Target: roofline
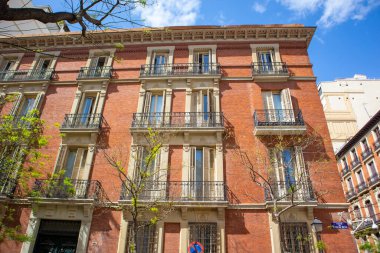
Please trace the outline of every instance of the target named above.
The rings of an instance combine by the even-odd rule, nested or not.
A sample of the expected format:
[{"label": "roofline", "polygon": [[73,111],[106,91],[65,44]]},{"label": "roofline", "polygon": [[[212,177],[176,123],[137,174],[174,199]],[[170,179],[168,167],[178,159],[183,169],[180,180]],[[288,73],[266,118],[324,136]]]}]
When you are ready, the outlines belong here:
[{"label": "roofline", "polygon": [[349,150],[359,141],[368,133],[368,131],[372,129],[375,125],[379,123],[380,119],[380,109],[361,129],[336,153],[336,158],[339,159]]}]

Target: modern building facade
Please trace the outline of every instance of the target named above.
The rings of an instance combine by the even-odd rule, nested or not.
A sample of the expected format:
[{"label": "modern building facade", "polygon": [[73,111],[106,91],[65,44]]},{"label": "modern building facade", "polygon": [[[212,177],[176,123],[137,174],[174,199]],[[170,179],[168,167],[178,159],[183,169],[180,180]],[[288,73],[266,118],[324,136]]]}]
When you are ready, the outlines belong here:
[{"label": "modern building facade", "polygon": [[[24,52],[1,43],[2,95],[14,94],[18,97],[9,113],[18,115],[32,108],[38,108],[46,125],[44,133],[52,137],[43,152],[52,158],[46,163],[46,173],[56,172],[65,167],[65,177],[70,178],[75,186],[75,195],[70,197],[50,191],[37,201],[29,197],[19,205],[7,194],[1,201],[17,204],[17,222],[34,239],[23,244],[7,241],[0,244],[0,252],[47,252],[52,249],[63,249],[78,252],[126,252],[128,235],[131,219],[130,214],[103,204],[129,205],[130,200],[123,190],[116,173],[96,146],[98,139],[105,135],[107,149],[114,150],[125,146],[129,174],[133,175],[136,162],[144,158],[144,134],[153,128],[158,131],[171,133],[155,159],[154,166],[160,168],[159,180],[143,200],[148,201],[158,194],[174,201],[174,210],[164,219],[144,229],[139,236],[140,252],[186,253],[190,242],[200,241],[209,253],[240,252],[281,252],[281,243],[287,246],[290,252],[316,252],[315,242],[320,235],[328,252],[357,252],[349,230],[329,228],[332,222],[340,221],[339,214],[348,208],[341,186],[337,183],[340,178],[325,119],[307,50],[315,28],[301,25],[249,25],[223,27],[215,26],[171,27],[150,30],[138,29],[92,33],[88,38],[80,38],[80,34],[24,36],[18,43],[23,46],[44,48],[44,54]],[[283,214],[279,224],[272,216],[273,196],[253,181],[247,168],[236,154],[237,149],[248,156],[251,161],[259,160],[259,153],[272,162],[274,174],[270,183],[276,193],[287,193],[291,186],[303,185],[294,200],[296,205]],[[318,137],[323,149],[290,145],[279,154],[271,151],[277,137],[301,139],[311,133]],[[311,225],[315,217],[323,222],[323,231],[319,234],[313,233]],[[33,182],[35,189],[43,191],[47,180],[42,178]],[[278,207],[288,207],[291,200],[278,198]],[[303,181],[298,183],[294,175],[301,172],[309,176]],[[315,157],[316,153],[324,157],[323,167]],[[52,127],[57,121],[61,123],[59,129]]]},{"label": "modern building facade", "polygon": [[372,242],[379,239],[379,234],[378,229],[372,229],[372,224],[380,224],[379,210],[380,192],[380,182],[379,173],[380,163],[379,159],[380,141],[380,111],[378,111],[337,153],[337,160],[339,169],[341,176],[342,185],[348,202],[350,202],[350,207],[349,211],[350,217],[353,222],[353,227],[359,245],[368,240]]},{"label": "modern building facade", "polygon": [[351,78],[337,79],[333,81],[321,82],[318,86],[320,96],[323,106],[335,153],[368,122],[371,117],[375,115],[380,107],[380,92],[378,88],[380,81],[379,79],[370,79],[363,75],[358,75],[358,74]]},{"label": "modern building facade", "polygon": [[[68,31],[68,29],[64,22],[60,24],[56,23],[51,23],[45,24],[36,20],[25,20],[21,21],[0,21],[0,36],[9,37],[16,35],[45,34],[50,34],[60,32]],[[12,8],[38,8],[42,9],[47,12],[53,12],[49,6],[39,6],[37,7],[33,5],[32,1],[24,0],[9,0],[8,4]]]}]

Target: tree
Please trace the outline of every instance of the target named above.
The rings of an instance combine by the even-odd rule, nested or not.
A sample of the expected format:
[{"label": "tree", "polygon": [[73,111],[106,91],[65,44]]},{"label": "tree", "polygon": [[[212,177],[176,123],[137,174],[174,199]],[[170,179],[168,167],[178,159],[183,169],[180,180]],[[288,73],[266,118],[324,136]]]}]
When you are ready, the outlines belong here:
[{"label": "tree", "polygon": [[[278,224],[281,228],[283,215],[292,209],[307,202],[316,201],[330,192],[323,190],[317,190],[312,187],[320,183],[316,178],[320,178],[321,173],[326,173],[329,164],[322,138],[315,132],[309,132],[303,135],[282,135],[258,137],[257,142],[253,149],[247,150],[241,149],[233,133],[227,133],[225,141],[227,144],[227,149],[231,150],[237,160],[247,171],[250,177],[250,181],[261,188],[263,191],[268,210],[272,216],[272,220]],[[290,252],[283,238],[281,236],[281,246],[283,251]],[[306,240],[309,244],[312,238],[310,234],[303,238],[297,238],[297,240]],[[257,197],[247,191],[246,195],[252,198]],[[302,156],[306,154],[309,162],[307,164]],[[324,242],[317,242],[321,244]]]},{"label": "tree", "polygon": [[[19,226],[13,224],[14,214],[15,210],[12,206],[14,197],[20,197],[27,196],[30,192],[30,180],[40,176],[40,170],[44,164],[41,159],[45,156],[41,153],[40,148],[47,145],[47,137],[42,134],[44,123],[39,117],[39,110],[31,110],[25,115],[18,116],[13,114],[0,116],[0,190],[0,194],[8,197],[8,202],[3,202],[0,218],[0,242],[6,239],[21,241],[28,240],[28,237],[21,232]],[[3,108],[14,101],[14,96],[0,97],[0,107]]]},{"label": "tree", "polygon": [[39,8],[13,8],[9,7],[9,0],[0,0],[0,20],[13,21],[34,19],[44,23],[57,23],[66,21],[70,24],[79,24],[84,37],[88,28],[105,28],[109,25],[116,24],[121,22],[136,23],[130,17],[130,12],[134,9],[139,6],[143,7],[147,4],[147,0],[96,0],[88,1],[84,0],[70,1],[66,0],[64,1],[70,11],[56,12],[51,13]]},{"label": "tree", "polygon": [[[135,253],[138,247],[137,242],[139,231],[144,228],[155,224],[160,220],[164,219],[173,209],[172,202],[168,199],[166,183],[167,178],[160,173],[165,171],[169,168],[162,168],[156,163],[159,163],[160,149],[163,148],[163,144],[167,142],[169,135],[160,131],[149,129],[148,133],[144,134],[144,146],[136,146],[131,158],[135,162],[131,167],[131,163],[129,169],[133,169],[133,171],[128,171],[127,159],[122,155],[129,153],[122,147],[118,147],[111,151],[100,147],[100,149],[109,165],[116,170],[119,180],[122,186],[122,199],[127,200],[128,205],[118,205],[119,209],[124,212],[128,212],[131,216],[131,224],[128,233],[128,253]],[[101,137],[99,142],[102,143]],[[103,143],[98,146],[102,147]]]}]

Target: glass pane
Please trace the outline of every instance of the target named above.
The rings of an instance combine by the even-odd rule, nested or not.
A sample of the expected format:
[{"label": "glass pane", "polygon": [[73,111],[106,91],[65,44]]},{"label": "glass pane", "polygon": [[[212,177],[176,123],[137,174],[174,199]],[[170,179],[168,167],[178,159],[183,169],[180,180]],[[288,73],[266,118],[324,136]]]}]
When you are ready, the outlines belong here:
[{"label": "glass pane", "polygon": [[284,150],[283,153],[283,162],[286,185],[287,188],[295,184],[296,182],[295,176],[295,172],[293,166],[292,158],[292,154],[291,150]]},{"label": "glass pane", "polygon": [[85,100],[83,108],[82,114],[87,115],[91,113],[93,103],[94,99],[93,97],[89,97],[85,98]]},{"label": "glass pane", "polygon": [[280,110],[282,109],[281,95],[279,94],[273,94],[274,108]]},{"label": "glass pane", "polygon": [[196,152],[196,161],[195,166],[196,164],[195,173],[195,180],[198,181],[203,181],[203,150],[201,149],[197,149]]},{"label": "glass pane", "polygon": [[27,113],[31,110],[32,110],[35,100],[35,98],[25,98],[24,103],[23,102],[22,107],[19,114],[20,116],[24,116],[28,114]]},{"label": "glass pane", "polygon": [[76,156],[77,152],[77,150],[70,150],[66,161],[65,172],[64,176],[70,178],[71,178],[74,166]]},{"label": "glass pane", "polygon": [[157,97],[157,101],[156,110],[155,112],[162,112],[163,106],[163,97],[162,95],[158,95]]},{"label": "glass pane", "polygon": [[209,110],[208,97],[207,95],[203,95],[203,108],[204,116],[204,120],[208,120],[209,115],[208,114]]}]

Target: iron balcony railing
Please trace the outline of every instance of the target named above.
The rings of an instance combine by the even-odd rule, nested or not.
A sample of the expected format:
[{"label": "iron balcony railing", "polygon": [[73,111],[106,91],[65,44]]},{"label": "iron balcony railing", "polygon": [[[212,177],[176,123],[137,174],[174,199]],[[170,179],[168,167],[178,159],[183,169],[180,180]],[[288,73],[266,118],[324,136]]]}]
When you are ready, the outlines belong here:
[{"label": "iron balcony railing", "polygon": [[367,189],[368,187],[367,183],[364,181],[362,182],[361,182],[356,186],[356,190],[357,194],[358,194]]},{"label": "iron balcony railing", "polygon": [[220,64],[216,63],[201,64],[195,63],[184,63],[182,64],[149,64],[141,65],[140,72],[140,77],[144,77],[167,76],[193,76],[214,75],[221,75],[221,68]]},{"label": "iron balcony railing", "polygon": [[100,129],[105,121],[101,113],[96,113],[94,114],[66,114],[64,120],[64,121],[61,126],[61,129]]},{"label": "iron balcony railing", "polygon": [[299,112],[289,109],[269,109],[265,110],[256,110],[254,113],[254,120],[255,126],[303,126],[305,125],[302,114],[301,110],[297,111]]},{"label": "iron balcony railing", "polygon": [[371,187],[377,184],[378,183],[380,183],[380,178],[378,174],[377,173],[367,178],[369,188],[370,187]]},{"label": "iron balcony railing", "polygon": [[357,158],[355,158],[355,159],[351,161],[351,168],[353,169],[360,165],[361,163],[359,159]]},{"label": "iron balcony railing", "polygon": [[356,197],[357,194],[355,189],[349,189],[346,193],[346,197],[347,201],[349,201],[355,197]]},{"label": "iron balcony railing", "polygon": [[349,165],[345,165],[342,170],[341,173],[341,177],[343,177],[347,175],[350,171],[350,166]]},{"label": "iron balcony railing", "polygon": [[265,201],[273,201],[275,200],[280,201],[292,201],[292,197],[294,201],[312,201],[316,200],[312,186],[311,180],[306,180],[301,182],[281,181],[276,181],[269,184],[265,189]]},{"label": "iron balcony railing", "polygon": [[76,199],[92,199],[99,202],[103,197],[103,190],[99,181],[95,180],[80,180],[70,179],[36,179],[33,189],[33,197],[48,198]]},{"label": "iron balcony railing", "polygon": [[289,72],[286,63],[282,62],[277,62],[267,63],[259,62],[257,63],[252,63],[252,73],[254,76],[257,75],[261,75],[278,76],[289,75]]},{"label": "iron balcony railing", "polygon": [[224,126],[224,120],[223,113],[219,112],[163,112],[157,113],[133,113],[132,128],[195,128],[219,128]]},{"label": "iron balcony railing", "polygon": [[84,67],[80,68],[80,70],[77,79],[87,79],[106,78],[111,78],[113,69],[111,66],[105,66],[101,67]]},{"label": "iron balcony railing", "polygon": [[[371,227],[375,222],[375,224],[379,224],[380,222],[380,214],[378,213],[379,214],[375,214],[368,217],[368,219],[367,219],[364,217],[362,217],[358,218],[358,222],[354,222],[352,225],[352,229],[357,231],[358,232],[362,230],[367,228],[371,228]],[[364,222],[359,222],[362,221]]]},{"label": "iron balcony railing", "polygon": [[49,80],[51,79],[54,73],[54,69],[32,69],[28,70],[12,70],[4,71],[0,72],[0,81],[32,81]]},{"label": "iron balcony railing", "polygon": [[361,155],[363,161],[372,155],[372,150],[369,146],[368,148],[364,149]]},{"label": "iron balcony railing", "polygon": [[[226,196],[226,184],[222,181],[150,181],[148,182],[144,182],[144,186],[142,192],[138,196],[139,200],[152,201],[162,201],[185,202],[191,201],[204,202],[214,202],[227,201]],[[132,196],[131,192],[129,192],[128,188],[123,185],[121,195],[121,200],[131,200]]]},{"label": "iron balcony railing", "polygon": [[17,179],[13,178],[10,178],[8,175],[4,174],[0,174],[0,195],[3,195],[9,197],[13,197],[17,187]]}]

